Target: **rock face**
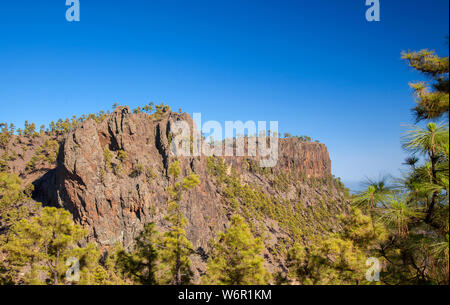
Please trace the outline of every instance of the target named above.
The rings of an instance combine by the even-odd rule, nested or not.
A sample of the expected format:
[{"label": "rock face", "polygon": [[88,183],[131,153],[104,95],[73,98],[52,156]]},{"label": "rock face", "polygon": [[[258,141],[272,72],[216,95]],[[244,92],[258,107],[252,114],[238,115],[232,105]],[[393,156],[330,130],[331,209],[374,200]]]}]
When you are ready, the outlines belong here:
[{"label": "rock face", "polygon": [[[56,168],[48,172],[36,182],[36,197],[45,203],[66,208],[73,214],[74,220],[89,230],[88,239],[106,247],[118,242],[127,247],[131,246],[135,237],[145,223],[154,222],[164,231],[167,206],[166,189],[170,182],[166,170],[175,157],[169,148],[173,123],[180,120],[186,120],[192,126],[192,120],[189,115],[169,112],[164,114],[158,120],[143,113],[131,114],[128,107],[119,107],[106,119],[100,123],[88,119],[66,136],[60,148]],[[301,201],[304,206],[314,206],[318,196],[324,195],[338,199],[342,197],[335,188],[312,187],[306,183],[299,186],[289,185],[283,192],[274,187],[273,177],[283,173],[296,173],[296,177],[325,181],[331,177],[331,164],[326,146],[318,143],[305,143],[291,137],[291,139],[280,139],[278,164],[264,173],[260,171],[250,170],[248,165],[251,158],[243,157],[235,158],[229,157],[225,158],[229,171],[234,170],[244,184],[257,185],[265,194],[291,200],[293,205]],[[185,194],[181,207],[188,222],[186,230],[189,238],[199,253],[208,252],[208,241],[227,226],[231,212],[230,206],[224,199],[217,181],[208,171],[206,157],[179,157],[183,175],[193,171],[200,176],[201,185]],[[263,222],[270,232],[269,245],[271,239],[275,242],[281,238],[289,238],[289,232],[280,228],[276,221],[267,217]],[[269,264],[278,267],[282,264],[271,251],[266,251]],[[194,258],[194,265],[200,273],[205,267],[200,258]]]}]

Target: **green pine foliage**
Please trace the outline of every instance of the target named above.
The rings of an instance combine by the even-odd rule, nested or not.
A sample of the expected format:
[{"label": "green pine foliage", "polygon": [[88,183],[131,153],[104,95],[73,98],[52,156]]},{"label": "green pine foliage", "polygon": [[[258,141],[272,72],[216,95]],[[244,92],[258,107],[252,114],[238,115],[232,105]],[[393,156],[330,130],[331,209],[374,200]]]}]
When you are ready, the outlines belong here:
[{"label": "green pine foliage", "polygon": [[425,49],[417,52],[402,52],[402,58],[406,60],[409,66],[422,73],[428,80],[419,82],[414,82],[410,84],[416,98],[416,105],[413,110],[418,121],[423,120],[436,119],[441,117],[446,114],[448,119],[449,111],[449,57],[440,57],[433,51]]},{"label": "green pine foliage", "polygon": [[54,140],[46,139],[43,145],[39,146],[34,152],[32,157],[26,166],[26,170],[31,171],[36,170],[38,165],[45,163],[52,164],[52,165],[56,164],[59,148],[59,143]]},{"label": "green pine foliage", "polygon": [[[17,175],[6,172],[0,172],[0,233],[7,233],[10,228],[17,222],[32,213],[36,212],[38,205],[30,202],[30,192],[28,192],[22,188],[22,180]],[[0,242],[5,236],[4,234],[0,234]]]},{"label": "green pine foliage", "polygon": [[6,149],[8,146],[10,142],[12,134],[13,134],[13,130],[11,130],[9,129],[7,124],[5,123],[0,123],[0,149]]},{"label": "green pine foliage", "polygon": [[[380,223],[385,227],[389,237],[386,241],[380,240],[375,256],[385,260],[381,281],[387,284],[449,284],[449,246],[448,242],[449,220],[449,175],[448,76],[449,72],[448,57],[438,57],[433,51],[423,50],[418,52],[405,52],[401,54],[411,67],[424,74],[428,81],[411,84],[416,98],[416,105],[413,110],[417,121],[428,121],[425,126],[419,125],[409,127],[402,139],[403,148],[411,154],[404,163],[408,168],[403,177],[393,181],[392,186],[387,185],[386,180],[369,183],[367,189],[355,195],[352,201],[354,205],[364,209],[376,223]],[[443,118],[445,119],[438,124],[434,121]]]},{"label": "green pine foliage", "polygon": [[[414,109],[415,119],[426,123],[410,127],[402,139],[402,147],[411,154],[405,162],[407,170],[402,178],[366,182],[366,189],[351,197],[352,209],[341,210],[337,201],[349,198],[349,192],[339,178],[313,179],[290,170],[277,173],[267,168],[260,168],[256,162],[248,160],[248,170],[271,182],[275,194],[269,194],[257,184],[245,182],[239,174],[221,158],[209,157],[206,161],[209,176],[217,186],[227,207],[233,216],[227,229],[211,241],[206,273],[200,281],[205,284],[245,285],[278,283],[305,284],[449,284],[449,132],[448,122],[449,104],[448,57],[439,57],[433,51],[423,50],[418,52],[404,52],[402,56],[410,66],[423,74],[427,81],[411,83],[416,101]],[[93,243],[86,243],[87,232],[73,221],[70,213],[62,209],[43,207],[31,200],[33,184],[25,185],[17,175],[9,172],[9,162],[23,157],[29,146],[39,144],[25,168],[31,172],[56,162],[62,136],[87,120],[102,123],[110,112],[101,112],[49,123],[48,130],[43,126],[37,131],[34,123],[25,122],[23,129],[0,122],[0,269],[0,284],[84,284],[88,285],[131,284],[153,285],[158,284],[191,284],[193,279],[191,260],[195,252],[186,232],[187,221],[183,214],[184,206],[183,195],[201,184],[198,175],[181,169],[180,162],[176,160],[170,164],[168,171],[167,210],[160,233],[153,223],[145,225],[131,249],[125,250],[120,244],[102,251]],[[271,254],[286,260],[288,273],[270,275],[265,267],[263,252],[268,250],[265,237],[267,220],[274,221],[289,238],[278,240],[270,249]],[[108,171],[120,176],[128,162],[127,152],[120,150],[115,155],[106,146],[103,152],[104,166],[98,169],[100,179],[104,184]],[[168,105],[151,103],[132,111],[158,121],[171,110]],[[365,276],[369,257],[378,258],[382,264],[380,282],[367,282]],[[145,176],[149,184],[157,176],[151,168],[135,162],[129,176],[134,177]],[[287,194],[298,194],[304,186],[317,192],[313,207],[303,204],[300,196],[288,198]],[[75,282],[67,280],[67,261],[72,258],[79,260],[80,280]],[[312,142],[309,136],[293,136],[302,142]],[[10,151],[13,146],[22,148],[22,152]],[[338,196],[331,196],[329,190],[337,191]],[[292,138],[291,134],[285,133],[284,138]],[[268,136],[279,136],[269,131]]]},{"label": "green pine foliage", "polygon": [[187,239],[185,228],[186,224],[186,220],[182,213],[180,208],[183,198],[183,193],[195,188],[200,182],[198,176],[193,173],[181,179],[181,170],[179,161],[174,161],[169,167],[168,174],[173,183],[167,190],[169,195],[168,206],[168,213],[164,219],[168,224],[168,229],[163,235],[161,242],[161,251],[162,265],[161,276],[163,283],[170,284],[181,285],[190,283],[192,276],[191,265],[189,256],[194,252],[192,243]]},{"label": "green pine foliage", "polygon": [[371,217],[363,214],[361,210],[354,208],[349,214],[340,216],[342,226],[342,230],[319,239],[307,246],[296,243],[289,249],[287,261],[290,279],[296,284],[318,285],[339,284],[370,284],[365,279],[365,273],[367,269],[366,260],[371,256],[376,254],[380,242],[385,241],[388,236],[386,231],[383,225],[373,222]]},{"label": "green pine foliage", "polygon": [[62,282],[67,269],[65,265],[66,260],[73,255],[72,249],[73,245],[84,237],[86,233],[81,227],[73,224],[70,213],[62,209],[50,208],[44,208],[39,216],[35,216],[29,220],[23,219],[17,222],[13,225],[8,233],[8,242],[1,248],[8,253],[6,261],[13,271],[18,272],[26,265],[31,263],[31,269],[22,279],[23,283],[34,284],[44,283],[42,279],[48,279],[50,283],[56,285]]},{"label": "green pine foliage", "polygon": [[203,283],[207,284],[224,285],[262,285],[270,283],[270,275],[264,265],[264,259],[262,255],[263,243],[260,238],[254,238],[249,227],[241,216],[236,215],[232,217],[230,226],[226,231],[219,234],[216,240],[212,244],[211,257],[208,263],[206,275],[203,279]]},{"label": "green pine foliage", "polygon": [[165,284],[183,285],[190,284],[193,274],[191,268],[191,264],[190,257],[194,252],[192,243],[187,239],[185,228],[186,224],[186,220],[181,213],[177,202],[170,202],[169,207],[168,214],[165,218],[169,226],[168,231],[163,234],[161,241],[161,249],[160,253],[161,257],[161,267],[159,271],[160,275],[160,283]]},{"label": "green pine foliage", "polygon": [[[317,199],[318,205],[311,209],[305,208],[298,197],[294,203],[280,196],[268,196],[259,186],[250,184],[243,184],[240,177],[233,169],[229,170],[227,165],[222,158],[209,157],[207,160],[207,168],[210,175],[215,177],[224,198],[230,206],[235,214],[241,215],[247,222],[256,236],[261,236],[265,230],[257,224],[261,224],[264,219],[269,218],[274,220],[285,230],[292,234],[294,240],[302,240],[302,236],[312,236],[316,234],[315,230],[326,232],[332,229],[334,223],[330,220],[340,213],[334,198],[331,197],[324,199],[319,196]],[[297,190],[301,190],[303,184],[324,190],[331,187],[332,182],[312,179],[304,179],[299,176],[291,172],[281,173],[277,175],[272,175],[262,172],[260,174],[272,177],[274,186],[282,193],[285,193],[289,187],[295,187]],[[313,226],[305,220],[315,221]],[[249,163],[249,167],[253,166]]]},{"label": "green pine foliage", "polygon": [[160,234],[156,229],[154,223],[148,223],[144,228],[136,239],[134,250],[129,253],[124,250],[120,247],[115,250],[111,269],[117,269],[116,273],[121,274],[125,278],[129,279],[132,283],[136,283],[144,285],[153,285],[157,283],[156,273],[159,267],[159,242]]}]

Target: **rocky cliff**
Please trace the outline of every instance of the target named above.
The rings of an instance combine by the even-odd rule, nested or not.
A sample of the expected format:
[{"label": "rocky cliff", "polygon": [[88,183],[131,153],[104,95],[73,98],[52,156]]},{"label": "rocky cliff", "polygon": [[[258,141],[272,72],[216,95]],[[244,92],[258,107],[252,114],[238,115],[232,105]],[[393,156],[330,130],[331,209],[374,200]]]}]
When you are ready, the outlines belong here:
[{"label": "rocky cliff", "polygon": [[[96,242],[105,249],[119,241],[127,248],[132,247],[134,239],[145,223],[154,222],[164,232],[167,207],[168,166],[176,158],[168,146],[173,137],[172,127],[175,121],[185,120],[192,126],[192,120],[188,114],[168,112],[158,117],[142,113],[132,114],[128,107],[119,107],[102,121],[87,120],[62,137],[56,165],[42,167],[31,174],[23,174],[24,179],[31,175],[35,187],[34,198],[44,203],[65,208],[72,213],[75,221],[89,230],[88,240]],[[204,272],[208,249],[208,242],[227,227],[230,216],[235,213],[242,214],[252,226],[255,234],[264,238],[266,262],[269,268],[283,270],[286,245],[299,238],[306,243],[316,235],[334,230],[335,216],[347,208],[343,193],[331,176],[331,163],[326,146],[320,143],[302,142],[296,138],[279,139],[279,157],[277,165],[272,168],[262,168],[257,165],[257,157],[178,157],[184,175],[194,171],[201,179],[200,185],[185,195],[180,207],[188,221],[186,231],[198,254],[192,257],[197,274]]]}]

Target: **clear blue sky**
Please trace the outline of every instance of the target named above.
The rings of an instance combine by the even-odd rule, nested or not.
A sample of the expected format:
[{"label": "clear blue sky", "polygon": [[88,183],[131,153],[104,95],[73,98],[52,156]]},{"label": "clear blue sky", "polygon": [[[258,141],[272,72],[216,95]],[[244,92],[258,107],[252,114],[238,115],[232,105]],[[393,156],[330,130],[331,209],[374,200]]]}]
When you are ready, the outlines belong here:
[{"label": "clear blue sky", "polygon": [[413,122],[409,110],[414,104],[407,82],[421,78],[400,59],[400,51],[410,49],[433,48],[441,55],[449,54],[445,39],[448,34],[449,18],[449,0],[381,0],[381,23],[368,23],[365,19],[365,0],[325,0],[293,1],[239,0],[131,1],[81,0],[81,22],[71,24],[65,20],[65,0],[34,0],[11,1],[1,0],[0,5],[0,120],[22,126],[24,120],[34,121],[38,126],[61,118],[109,109],[114,102],[133,107],[152,101],[165,103],[190,113],[201,112],[204,120],[278,120],[280,132],[308,135],[328,145],[334,173],[350,185],[366,177],[376,177],[381,173],[397,174],[404,157],[399,141],[404,128],[400,125]]}]

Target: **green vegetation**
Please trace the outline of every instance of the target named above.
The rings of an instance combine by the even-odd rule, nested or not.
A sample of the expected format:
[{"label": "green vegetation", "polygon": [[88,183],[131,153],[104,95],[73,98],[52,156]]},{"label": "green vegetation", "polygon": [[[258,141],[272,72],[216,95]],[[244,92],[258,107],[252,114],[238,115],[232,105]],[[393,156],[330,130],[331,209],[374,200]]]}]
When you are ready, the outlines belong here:
[{"label": "green vegetation", "polygon": [[311,142],[311,138],[308,136],[297,136],[297,139],[301,141],[302,142]]},{"label": "green vegetation", "polygon": [[341,215],[340,217],[343,228],[341,232],[332,234],[316,241],[310,245],[305,247],[297,243],[289,250],[287,260],[290,278],[300,284],[370,284],[365,279],[365,273],[367,269],[366,260],[376,252],[376,248],[379,242],[386,241],[387,235],[383,225],[379,224],[373,223],[371,217],[363,214],[361,210],[354,208],[349,215]]},{"label": "green vegetation", "polygon": [[[111,271],[112,267],[101,263],[100,252],[96,245],[89,243],[82,247],[76,245],[88,234],[83,228],[73,223],[71,214],[66,210],[48,207],[42,208],[39,204],[30,200],[30,187],[22,188],[22,181],[16,175],[7,173],[0,173],[0,284],[79,284],[84,285],[121,283]],[[68,269],[67,264],[73,256],[79,263],[80,278],[76,282],[72,282],[65,276]]]},{"label": "green vegetation", "polygon": [[216,241],[212,243],[211,258],[209,261],[206,275],[203,280],[205,284],[232,285],[263,285],[269,283],[270,276],[264,265],[264,259],[262,255],[263,243],[260,239],[255,239],[243,218],[239,216],[233,216],[231,219],[231,224],[227,231],[219,234]]},{"label": "green vegetation", "polygon": [[87,233],[78,226],[72,223],[70,212],[54,208],[44,208],[39,217],[33,217],[30,221],[23,219],[13,225],[10,230],[8,237],[8,243],[2,248],[9,253],[7,261],[8,265],[13,266],[13,270],[18,270],[26,264],[30,262],[43,262],[43,264],[34,264],[32,269],[23,280],[34,285],[39,283],[39,271],[45,272],[52,284],[57,285],[61,281],[66,269],[64,264],[67,258],[72,255],[72,251],[71,246],[82,238]]},{"label": "green vegetation", "polygon": [[[30,213],[34,212],[36,208],[36,204],[28,204],[31,194],[25,190],[22,189],[22,181],[17,175],[4,172],[0,172],[0,233],[7,233],[10,227]],[[0,243],[4,236],[0,235]]]},{"label": "green vegetation", "polygon": [[25,121],[24,125],[25,125],[23,133],[25,137],[28,137],[37,136],[36,129],[36,127],[34,123],[29,124],[28,121]]},{"label": "green vegetation", "polygon": [[8,125],[5,123],[0,123],[0,148],[2,149],[6,149],[8,146],[11,139],[11,135],[13,134],[13,131],[9,129],[8,130]]},{"label": "green vegetation", "polygon": [[157,120],[161,119],[164,114],[170,112],[171,110],[170,106],[166,105],[165,106],[162,102],[160,105],[155,105],[156,111],[154,114],[154,118]]},{"label": "green vegetation", "polygon": [[122,175],[124,172],[122,165],[122,164],[118,163],[120,164],[113,164],[112,167],[113,172],[115,176],[120,177],[122,177]]},{"label": "green vegetation", "polygon": [[[264,229],[261,225],[262,221],[267,218],[275,220],[283,229],[288,231],[292,236],[294,240],[302,240],[302,235],[307,235],[312,237],[315,233],[312,228],[316,226],[316,222],[325,231],[330,230],[334,223],[330,219],[339,212],[333,198],[327,198],[324,192],[324,196],[328,202],[323,201],[323,198],[318,198],[319,205],[315,206],[314,209],[308,209],[300,202],[300,198],[296,198],[293,202],[281,196],[270,196],[264,193],[257,185],[243,184],[238,174],[232,168],[229,175],[227,165],[222,158],[208,157],[207,164],[208,173],[216,178],[223,196],[232,209],[234,213],[243,216],[256,236],[262,236]],[[302,188],[302,184],[309,185],[316,184],[317,189],[326,189],[332,186],[329,182],[325,181],[311,179],[307,180],[291,172],[287,173],[282,173],[273,176],[273,184],[275,188],[285,193],[291,185],[297,189],[296,194]],[[315,222],[314,226],[307,222],[308,219]],[[255,165],[255,168],[261,169]]]},{"label": "green vegetation", "polygon": [[173,184],[167,190],[169,197],[168,205],[169,205],[167,216],[165,218],[169,225],[168,231],[163,234],[162,241],[162,262],[166,267],[163,273],[164,283],[180,285],[190,283],[192,276],[189,257],[193,251],[193,246],[186,236],[185,228],[186,224],[186,220],[180,209],[180,204],[183,198],[183,193],[196,187],[200,182],[198,176],[192,173],[188,176],[180,180],[181,171],[179,162],[175,161],[170,166],[168,172]]},{"label": "green vegetation", "polygon": [[150,103],[141,107],[134,108],[133,111],[134,114],[145,113],[157,120],[160,120],[164,114],[170,112],[171,110],[170,106],[166,105],[164,105],[164,103],[159,104],[161,105],[156,105],[152,102],[150,102]]},{"label": "green vegetation", "polygon": [[141,164],[137,163],[139,164],[134,165],[133,169],[130,175],[130,177],[134,177],[132,178],[138,177],[144,173],[145,169],[145,167]]},{"label": "green vegetation", "polygon": [[105,182],[106,174],[105,170],[104,168],[100,168],[98,174],[99,180],[100,178],[101,183],[104,183]]},{"label": "green vegetation", "polygon": [[[382,178],[378,181],[367,181],[365,190],[351,196],[340,179],[331,176],[322,179],[306,178],[305,174],[291,169],[279,172],[273,169],[259,167],[255,161],[248,160],[244,169],[272,184],[273,192],[269,193],[256,182],[248,179],[221,158],[209,157],[206,161],[207,171],[223,199],[230,216],[230,225],[210,242],[206,274],[200,279],[203,284],[244,285],[280,283],[305,284],[449,284],[449,101],[448,57],[438,57],[433,51],[423,50],[418,52],[402,53],[403,57],[411,67],[423,73],[428,80],[411,84],[416,100],[414,111],[415,119],[423,124],[410,127],[402,139],[402,147],[411,154],[405,162],[408,171],[399,179]],[[0,284],[168,284],[179,285],[192,283],[191,258],[197,254],[186,232],[187,220],[183,214],[185,209],[183,195],[200,185],[199,177],[188,169],[182,169],[179,161],[172,162],[168,168],[167,211],[159,233],[154,223],[146,224],[129,250],[118,244],[103,254],[95,244],[85,242],[88,231],[73,222],[70,212],[60,209],[42,206],[31,199],[33,185],[24,183],[17,175],[10,172],[10,162],[23,157],[29,148],[39,145],[26,165],[26,170],[32,172],[57,160],[61,137],[86,120],[104,121],[110,112],[102,112],[51,122],[47,130],[41,125],[38,132],[34,123],[25,122],[23,130],[12,125],[0,123],[0,272]],[[113,152],[106,146],[103,151],[104,165],[98,169],[99,180],[104,183],[108,172],[121,177],[131,160],[133,165],[129,175],[134,178],[143,177],[149,183],[158,176],[152,168],[132,160],[124,150]],[[171,110],[168,105],[151,103],[132,112],[158,121]],[[265,250],[278,259],[287,261],[288,273],[271,275],[265,267],[263,254]],[[382,266],[379,282],[369,282],[365,276],[368,258],[378,258]],[[72,257],[79,262],[80,278],[74,282],[65,275]],[[284,138],[296,138],[302,142],[312,142],[309,136],[294,136],[285,132]],[[268,240],[267,231],[275,228],[279,235],[275,240]],[[345,208],[345,200],[351,201],[351,208]],[[300,194],[306,190],[312,191],[306,197]],[[268,136],[280,136],[269,131]]]},{"label": "green vegetation", "polygon": [[352,201],[354,205],[359,207],[371,216],[373,222],[384,225],[389,236],[387,240],[380,240],[374,256],[385,260],[385,266],[381,278],[382,282],[388,284],[449,284],[449,245],[448,241],[449,223],[449,151],[448,100],[449,96],[448,77],[449,68],[448,57],[440,58],[434,52],[423,50],[418,52],[402,53],[403,58],[414,68],[429,78],[428,82],[411,83],[416,99],[416,106],[413,110],[417,121],[444,119],[444,123],[428,122],[425,127],[419,126],[411,126],[402,138],[402,147],[412,155],[403,163],[409,167],[403,178],[395,180],[395,187],[388,186],[386,179],[379,181],[369,181],[366,189],[355,196]]},{"label": "green vegetation", "polygon": [[105,147],[103,151],[103,156],[106,170],[107,169],[112,169],[112,161],[113,155],[110,150],[106,147]]},{"label": "green vegetation", "polygon": [[161,234],[156,229],[153,223],[145,225],[144,229],[136,239],[136,244],[133,250],[129,253],[118,247],[113,254],[110,262],[116,270],[116,274],[120,274],[127,281],[143,284],[172,284],[177,285],[190,284],[192,276],[190,257],[195,253],[192,243],[187,239],[185,230],[186,220],[182,214],[180,207],[183,197],[183,193],[195,188],[200,182],[197,175],[191,174],[183,178],[180,177],[181,173],[181,169],[178,161],[174,161],[169,168],[169,173],[172,183],[167,190],[169,196],[168,207],[168,212],[165,218],[168,226],[167,231]]},{"label": "green vegetation", "polygon": [[117,156],[117,157],[121,163],[125,162],[127,160],[128,156],[126,152],[122,150],[119,150]]},{"label": "green vegetation", "polygon": [[32,171],[36,170],[37,165],[41,164],[42,162],[52,164],[56,164],[57,156],[59,148],[59,144],[58,141],[46,139],[44,144],[38,147],[35,151],[32,157],[28,163],[27,162],[26,168],[28,171]]},{"label": "green vegetation", "polygon": [[145,285],[152,285],[157,284],[156,274],[159,266],[158,261],[159,257],[158,246],[159,233],[156,229],[154,223],[148,223],[144,228],[136,239],[136,244],[133,251],[129,253],[125,251],[119,246],[115,252],[113,265],[117,268],[121,274],[133,282]]},{"label": "green vegetation", "polygon": [[[82,274],[82,283],[91,271],[95,260],[90,259],[82,260],[85,256],[92,252],[95,246],[91,244],[84,248],[80,248],[75,245],[86,233],[81,227],[73,224],[70,213],[62,209],[50,208],[41,209],[39,204],[30,201],[28,188],[23,190],[21,186],[22,182],[16,175],[7,173],[0,173],[0,233],[0,283],[7,284],[36,284],[47,283],[56,284],[61,283],[66,270],[65,264],[67,257],[76,256],[80,258]],[[85,283],[93,283],[86,280]]]},{"label": "green vegetation", "polygon": [[148,184],[149,183],[158,176],[156,174],[154,171],[151,167],[146,167],[145,169],[145,173],[147,180]]},{"label": "green vegetation", "polygon": [[0,269],[5,270],[0,275],[0,281],[6,284],[52,284],[71,283],[66,276],[68,268],[66,263],[73,257],[78,259],[80,271],[80,277],[76,282],[80,284],[106,284],[107,271],[99,264],[100,258],[100,252],[94,244],[88,244],[84,247],[79,247],[75,245],[88,233],[78,225],[73,224],[70,213],[61,209],[45,207],[39,214],[28,219],[24,218],[16,222],[7,233],[7,242],[3,242],[0,246],[0,251],[6,254],[5,260],[0,261]]},{"label": "green vegetation", "polygon": [[8,160],[9,162],[10,158],[6,151],[1,155],[0,156],[0,172],[5,172],[9,170]]},{"label": "green vegetation", "polygon": [[434,51],[425,49],[417,52],[402,52],[402,58],[406,60],[411,67],[425,75],[430,80],[411,83],[410,85],[413,90],[416,97],[416,106],[413,108],[417,121],[423,120],[436,119],[440,118],[446,114],[448,119],[449,111],[449,57],[438,57]]}]

